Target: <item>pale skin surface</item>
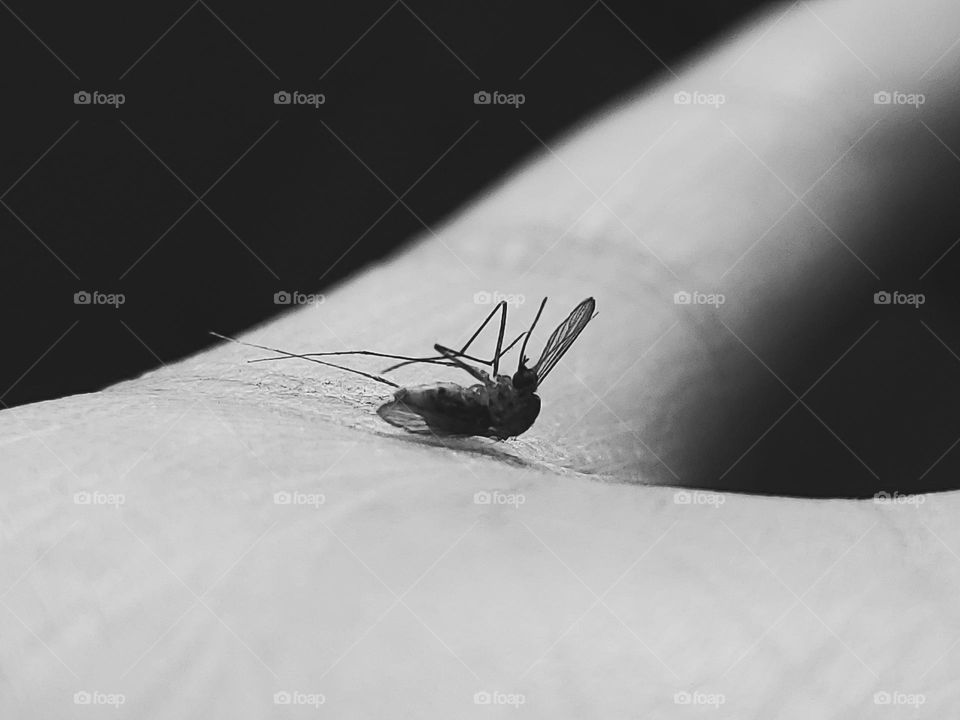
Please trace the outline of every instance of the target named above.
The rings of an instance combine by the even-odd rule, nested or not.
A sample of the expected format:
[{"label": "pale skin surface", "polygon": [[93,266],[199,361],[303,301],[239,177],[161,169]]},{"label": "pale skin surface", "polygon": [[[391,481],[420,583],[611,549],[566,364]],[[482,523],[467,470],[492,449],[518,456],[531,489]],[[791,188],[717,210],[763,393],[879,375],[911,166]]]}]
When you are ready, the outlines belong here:
[{"label": "pale skin surface", "polygon": [[[247,365],[259,352],[228,344],[106,391],[0,412],[4,488],[0,510],[0,716],[43,717],[279,717],[309,710],[274,706],[277,690],[324,694],[324,712],[336,717],[789,717],[944,716],[957,705],[960,626],[960,500],[954,492],[926,497],[921,505],[702,495],[684,505],[669,484],[705,485],[713,418],[729,424],[735,459],[775,417],[757,413],[739,436],[738,422],[772,379],[740,371],[751,359],[708,311],[685,314],[669,300],[680,286],[725,292],[730,298],[720,317],[743,337],[763,332],[774,347],[781,324],[770,325],[765,309],[822,273],[821,252],[838,253],[835,237],[797,208],[731,272],[723,275],[793,202],[764,163],[800,194],[873,124],[875,81],[824,24],[882,77],[917,77],[951,46],[960,29],[949,2],[925,2],[925,11],[863,0],[800,8],[775,24],[782,8],[661,87],[653,88],[560,143],[414,249],[329,292],[325,305],[292,313],[244,337],[299,352],[356,347],[420,355],[438,341],[457,347],[490,309],[470,301],[477,290],[524,294],[527,303],[511,309],[509,338],[527,325],[542,294],[552,297],[530,350],[535,355],[553,327],[584,297],[595,295],[600,313],[543,388],[544,409],[532,430],[514,442],[461,441],[447,449],[386,426],[374,413],[391,389],[301,361]],[[841,219],[848,232],[881,214],[903,186],[923,182],[924,165],[905,161],[898,176],[877,183],[870,154],[850,153],[806,198],[823,218]],[[671,98],[678,89],[715,88],[730,95],[720,124],[707,108],[677,109]],[[935,106],[960,65],[960,52],[951,52],[922,83]],[[416,366],[393,376],[408,385],[443,378],[470,383],[463,373]],[[121,710],[74,706],[75,691],[124,694]],[[477,691],[523,694],[521,708],[474,705]],[[74,503],[74,492],[123,493],[121,508]],[[274,504],[277,491],[324,494],[320,507]],[[522,497],[522,506],[476,504],[473,494],[496,489]],[[878,141],[898,148],[906,141],[896,123],[877,127]],[[675,703],[684,690],[721,703],[719,710]],[[856,332],[812,372],[813,380],[859,337]],[[897,707],[877,708],[873,696],[901,692]],[[576,176],[599,194],[620,179],[599,205]],[[493,331],[477,349],[489,357]],[[918,713],[908,695],[924,695]]]}]

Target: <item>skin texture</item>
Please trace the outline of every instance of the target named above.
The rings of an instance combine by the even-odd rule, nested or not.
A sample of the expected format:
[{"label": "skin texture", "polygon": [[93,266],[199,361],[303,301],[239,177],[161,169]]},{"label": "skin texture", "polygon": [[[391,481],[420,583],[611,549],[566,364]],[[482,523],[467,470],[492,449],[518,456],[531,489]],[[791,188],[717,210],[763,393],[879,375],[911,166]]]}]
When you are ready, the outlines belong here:
[{"label": "skin texture", "polygon": [[[508,338],[527,325],[541,295],[551,297],[530,354],[579,301],[594,294],[599,314],[538,393],[545,404],[533,429],[510,443],[410,437],[375,415],[390,388],[301,361],[247,365],[258,351],[227,344],[105,391],[0,412],[4,488],[0,513],[0,716],[85,718],[93,709],[73,705],[75,691],[124,694],[117,718],[267,717],[301,711],[274,705],[276,691],[324,694],[324,711],[339,717],[701,717],[868,717],[882,713],[944,718],[957,704],[960,568],[959,498],[952,491],[887,503],[688,493],[672,486],[707,487],[783,412],[781,388],[728,326],[795,387],[806,388],[855,342],[866,325],[849,297],[874,288],[857,261],[772,178],[768,166],[791,187],[807,188],[870,128],[877,82],[850,53],[886,78],[917,77],[950,47],[960,30],[950,3],[845,2],[775,10],[665,83],[624,102],[532,161],[432,237],[328,293],[325,304],[291,313],[244,337],[295,352],[356,347],[422,355],[437,341],[457,348],[490,308],[470,302],[476,292],[523,293],[527,302],[510,310]],[[920,185],[930,192],[923,212],[947,218],[953,190],[927,181],[941,170],[909,124],[890,120],[821,179],[806,200],[881,270],[904,262],[905,206],[893,202]],[[792,466],[821,452],[801,427],[761,455],[738,489],[797,488]],[[946,127],[956,110],[942,91],[957,74],[960,52],[952,52],[929,75],[928,119]],[[716,87],[730,96],[719,124],[712,108],[678,108],[671,100],[677,90]],[[842,495],[864,495],[872,485],[857,465],[823,469]],[[672,294],[683,287],[729,295],[721,311],[672,304]],[[413,366],[393,376],[406,384],[470,378],[452,370]],[[521,707],[475,705],[475,692],[521,694]],[[822,286],[825,295],[803,305],[787,301]],[[887,692],[895,708],[877,708],[877,692]],[[824,323],[822,302],[841,309]],[[902,160],[889,174],[886,149]],[[104,493],[78,504],[74,493]]]}]

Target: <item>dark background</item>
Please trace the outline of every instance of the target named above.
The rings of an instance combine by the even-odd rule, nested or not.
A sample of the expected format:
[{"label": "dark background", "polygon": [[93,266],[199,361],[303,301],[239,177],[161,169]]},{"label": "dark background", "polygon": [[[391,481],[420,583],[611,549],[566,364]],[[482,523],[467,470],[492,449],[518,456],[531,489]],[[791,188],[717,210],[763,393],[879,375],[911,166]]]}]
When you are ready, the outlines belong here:
[{"label": "dark background", "polygon": [[[659,58],[671,65],[764,3],[758,0],[711,3],[606,1],[472,2],[255,3],[243,2],[54,4],[9,0],[0,11],[0,63],[4,101],[0,139],[0,234],[3,244],[2,300],[5,346],[0,356],[0,402],[7,407],[100,388],[211,345],[210,327],[231,334],[284,310],[273,302],[278,290],[320,291],[437,223],[540,145],[520,121],[548,140],[614,97],[665,72]],[[472,93],[482,89],[525,93],[526,103],[518,110],[474,105]],[[325,93],[321,108],[274,105],[277,90]],[[125,94],[122,107],[73,104],[75,91]],[[77,291],[124,294],[121,307],[73,304]],[[422,176],[400,205],[394,201]]]}]

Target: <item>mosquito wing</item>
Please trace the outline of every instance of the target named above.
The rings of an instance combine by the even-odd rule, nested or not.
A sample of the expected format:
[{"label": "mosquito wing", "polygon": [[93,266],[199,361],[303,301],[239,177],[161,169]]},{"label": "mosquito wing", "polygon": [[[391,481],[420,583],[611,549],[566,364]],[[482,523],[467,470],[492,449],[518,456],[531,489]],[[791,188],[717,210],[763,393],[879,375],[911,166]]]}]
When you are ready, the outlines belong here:
[{"label": "mosquito wing", "polygon": [[541,356],[533,369],[537,376],[538,385],[542,384],[547,376],[571,346],[590,320],[595,316],[595,300],[591,297],[580,303],[570,314],[567,319],[556,328],[549,338]]},{"label": "mosquito wing", "polygon": [[428,434],[432,432],[423,414],[412,409],[401,402],[394,400],[384,404],[377,411],[381,418],[390,424],[416,434]]},{"label": "mosquito wing", "polygon": [[490,434],[491,417],[488,408],[466,389],[452,383],[438,383],[433,385],[416,386],[398,390],[393,400],[382,405],[377,411],[381,418],[390,424],[415,434],[430,434],[438,436],[464,436],[477,435],[486,436]]}]

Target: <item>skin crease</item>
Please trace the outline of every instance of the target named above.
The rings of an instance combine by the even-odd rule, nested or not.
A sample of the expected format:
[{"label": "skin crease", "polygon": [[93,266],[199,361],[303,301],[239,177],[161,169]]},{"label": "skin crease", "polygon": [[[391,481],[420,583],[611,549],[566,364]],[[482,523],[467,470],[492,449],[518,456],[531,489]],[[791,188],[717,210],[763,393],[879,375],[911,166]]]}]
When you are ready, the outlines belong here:
[{"label": "skin crease", "polygon": [[[446,444],[405,434],[381,422],[375,409],[393,394],[375,383],[296,360],[247,365],[259,352],[228,343],[105,391],[0,412],[3,490],[0,496],[0,717],[80,717],[72,695],[83,690],[125,695],[116,718],[273,717],[276,691],[324,694],[324,711],[339,717],[700,717],[867,717],[879,715],[875,693],[912,717],[947,717],[957,705],[960,569],[957,493],[932,494],[896,503],[677,493],[676,484],[703,487],[777,418],[777,384],[716,318],[763,346],[762,358],[784,352],[783,375],[805,389],[864,331],[854,308],[825,323],[818,304],[874,287],[828,229],[800,210],[766,167],[797,189],[814,183],[871,125],[877,81],[851,53],[893,85],[921,75],[960,35],[960,18],[953,4],[848,1],[775,9],[656,88],[649,88],[542,153],[432,237],[329,292],[324,305],[291,313],[243,337],[294,352],[357,347],[409,354],[464,341],[490,308],[472,303],[475,292],[523,293],[526,302],[510,307],[508,338],[528,325],[540,296],[551,297],[528,353],[535,357],[552,328],[583,298],[595,295],[599,313],[541,389],[543,408],[532,430],[505,444],[473,439]],[[862,151],[851,150],[806,199],[860,250],[858,228],[873,238],[869,262],[884,271],[905,261],[902,198],[923,187],[928,215],[948,217],[956,191],[929,179],[945,167],[928,162],[932,139],[895,120],[879,122]],[[929,96],[925,118],[950,128],[960,52],[954,48],[919,85]],[[729,94],[721,125],[706,107],[681,112],[671,99],[677,90],[716,87]],[[817,455],[801,432],[789,456],[767,451],[757,476],[790,476],[794,456]],[[720,312],[672,304],[669,297],[684,285],[730,296]],[[414,365],[393,375],[405,385],[469,378],[452,370]],[[789,299],[820,283],[825,295],[784,318]],[[786,353],[782,344],[794,334],[814,338],[807,353]],[[477,692],[499,692],[492,702],[523,701],[518,709],[474,704]],[[861,494],[866,486],[837,472],[838,495]],[[749,249],[782,214],[775,231]],[[102,492],[78,504],[76,492]]]}]

